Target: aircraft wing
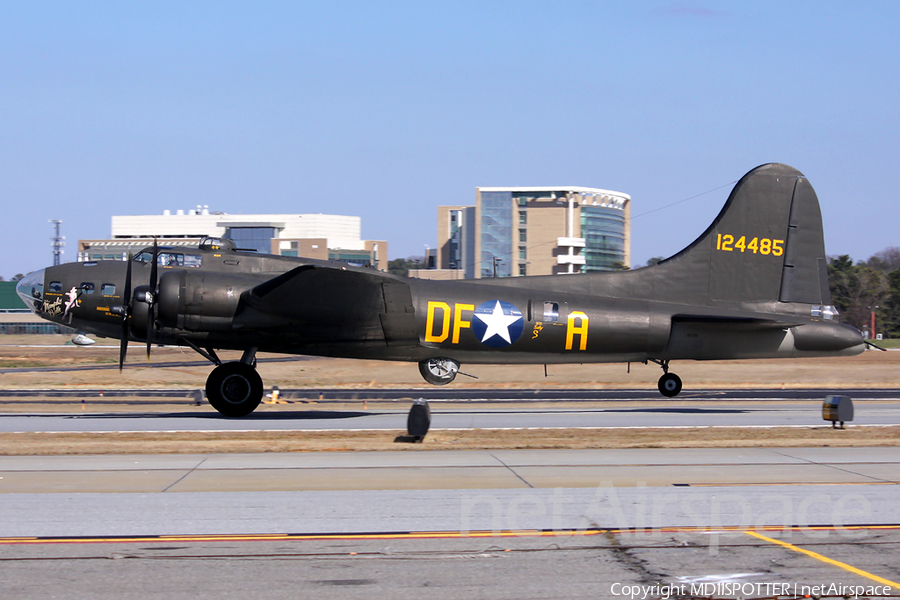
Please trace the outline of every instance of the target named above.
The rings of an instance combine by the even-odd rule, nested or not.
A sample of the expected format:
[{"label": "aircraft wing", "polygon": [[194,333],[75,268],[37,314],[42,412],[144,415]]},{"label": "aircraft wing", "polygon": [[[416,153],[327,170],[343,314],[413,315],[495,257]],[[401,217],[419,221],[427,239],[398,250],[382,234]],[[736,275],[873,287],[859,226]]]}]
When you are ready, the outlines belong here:
[{"label": "aircraft wing", "polygon": [[239,319],[239,327],[274,330],[290,327],[312,338],[338,341],[354,339],[361,340],[385,339],[380,317],[385,311],[384,284],[395,280],[376,272],[369,273],[359,269],[312,265],[303,265],[251,288],[242,295],[246,308]]},{"label": "aircraft wing", "polygon": [[364,310],[370,306],[380,312],[384,310],[382,284],[387,278],[376,272],[369,273],[354,269],[313,265],[303,265],[255,286],[246,294],[247,303],[258,311],[272,315],[296,315],[298,310],[310,311],[322,315]]}]

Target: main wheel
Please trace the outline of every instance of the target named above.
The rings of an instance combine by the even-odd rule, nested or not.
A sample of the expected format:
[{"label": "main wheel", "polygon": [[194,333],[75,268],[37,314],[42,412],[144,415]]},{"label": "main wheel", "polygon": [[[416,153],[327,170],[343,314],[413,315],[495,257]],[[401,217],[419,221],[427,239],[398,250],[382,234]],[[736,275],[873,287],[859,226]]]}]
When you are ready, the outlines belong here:
[{"label": "main wheel", "polygon": [[420,372],[425,381],[433,385],[444,385],[448,384],[454,380],[459,368],[459,363],[452,359],[440,357],[424,360],[418,363]]},{"label": "main wheel", "polygon": [[206,392],[209,402],[218,412],[228,417],[243,417],[253,412],[260,403],[263,395],[263,383],[261,378],[252,366],[239,362],[229,362],[216,367],[210,374],[206,383]]},{"label": "main wheel", "polygon": [[673,397],[679,394],[682,389],[682,381],[675,373],[667,373],[660,377],[658,384],[658,388],[661,394],[666,397]]}]

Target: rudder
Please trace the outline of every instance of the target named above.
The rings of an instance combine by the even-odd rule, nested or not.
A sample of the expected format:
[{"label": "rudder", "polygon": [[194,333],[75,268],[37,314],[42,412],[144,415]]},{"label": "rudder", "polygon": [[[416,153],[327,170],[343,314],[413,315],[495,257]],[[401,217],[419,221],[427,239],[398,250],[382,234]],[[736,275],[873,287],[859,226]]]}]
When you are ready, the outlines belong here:
[{"label": "rudder", "polygon": [[831,304],[827,272],[827,260],[825,254],[823,228],[820,208],[816,194],[808,180],[802,176],[797,179],[792,201],[791,212],[787,234],[785,258],[779,299],[783,302],[794,302],[825,305]]}]

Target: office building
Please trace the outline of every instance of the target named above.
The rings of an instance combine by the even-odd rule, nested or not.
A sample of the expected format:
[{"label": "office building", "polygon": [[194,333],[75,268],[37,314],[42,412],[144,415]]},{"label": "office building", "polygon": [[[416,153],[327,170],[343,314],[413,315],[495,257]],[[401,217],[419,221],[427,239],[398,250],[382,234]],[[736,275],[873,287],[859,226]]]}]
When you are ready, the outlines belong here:
[{"label": "office building", "polygon": [[196,246],[203,237],[222,237],[234,240],[238,247],[265,253],[340,261],[388,270],[387,241],[361,240],[361,217],[315,214],[230,214],[209,211],[208,207],[199,207],[189,210],[165,211],[160,215],[112,216],[111,239],[101,240],[80,240],[78,260],[124,259],[128,252],[135,252],[153,243],[153,238],[157,238],[160,245],[184,247]]},{"label": "office building", "polygon": [[448,279],[527,276],[531,275],[570,274],[630,268],[630,196],[620,192],[584,187],[562,186],[558,187],[485,187],[476,189],[475,206],[439,206],[438,211],[438,229],[436,269],[413,271],[411,275],[425,278]]}]

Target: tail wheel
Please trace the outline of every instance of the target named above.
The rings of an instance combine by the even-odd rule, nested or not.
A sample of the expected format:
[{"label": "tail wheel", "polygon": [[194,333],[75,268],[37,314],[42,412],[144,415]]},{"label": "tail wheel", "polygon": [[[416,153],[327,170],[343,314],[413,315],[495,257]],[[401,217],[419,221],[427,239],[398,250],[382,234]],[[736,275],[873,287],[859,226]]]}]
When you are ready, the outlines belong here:
[{"label": "tail wheel", "polygon": [[241,362],[229,362],[216,367],[210,374],[207,380],[206,387],[207,398],[212,406],[223,415],[229,417],[243,417],[253,412],[261,402],[264,390],[262,379],[253,367]]},{"label": "tail wheel", "polygon": [[661,394],[666,397],[673,397],[678,395],[682,389],[682,381],[675,373],[667,373],[660,377],[658,384],[658,388]]},{"label": "tail wheel", "polygon": [[432,358],[419,362],[419,370],[425,381],[433,385],[444,385],[448,384],[454,380],[459,370],[459,363],[452,359],[439,357],[437,358]]}]

